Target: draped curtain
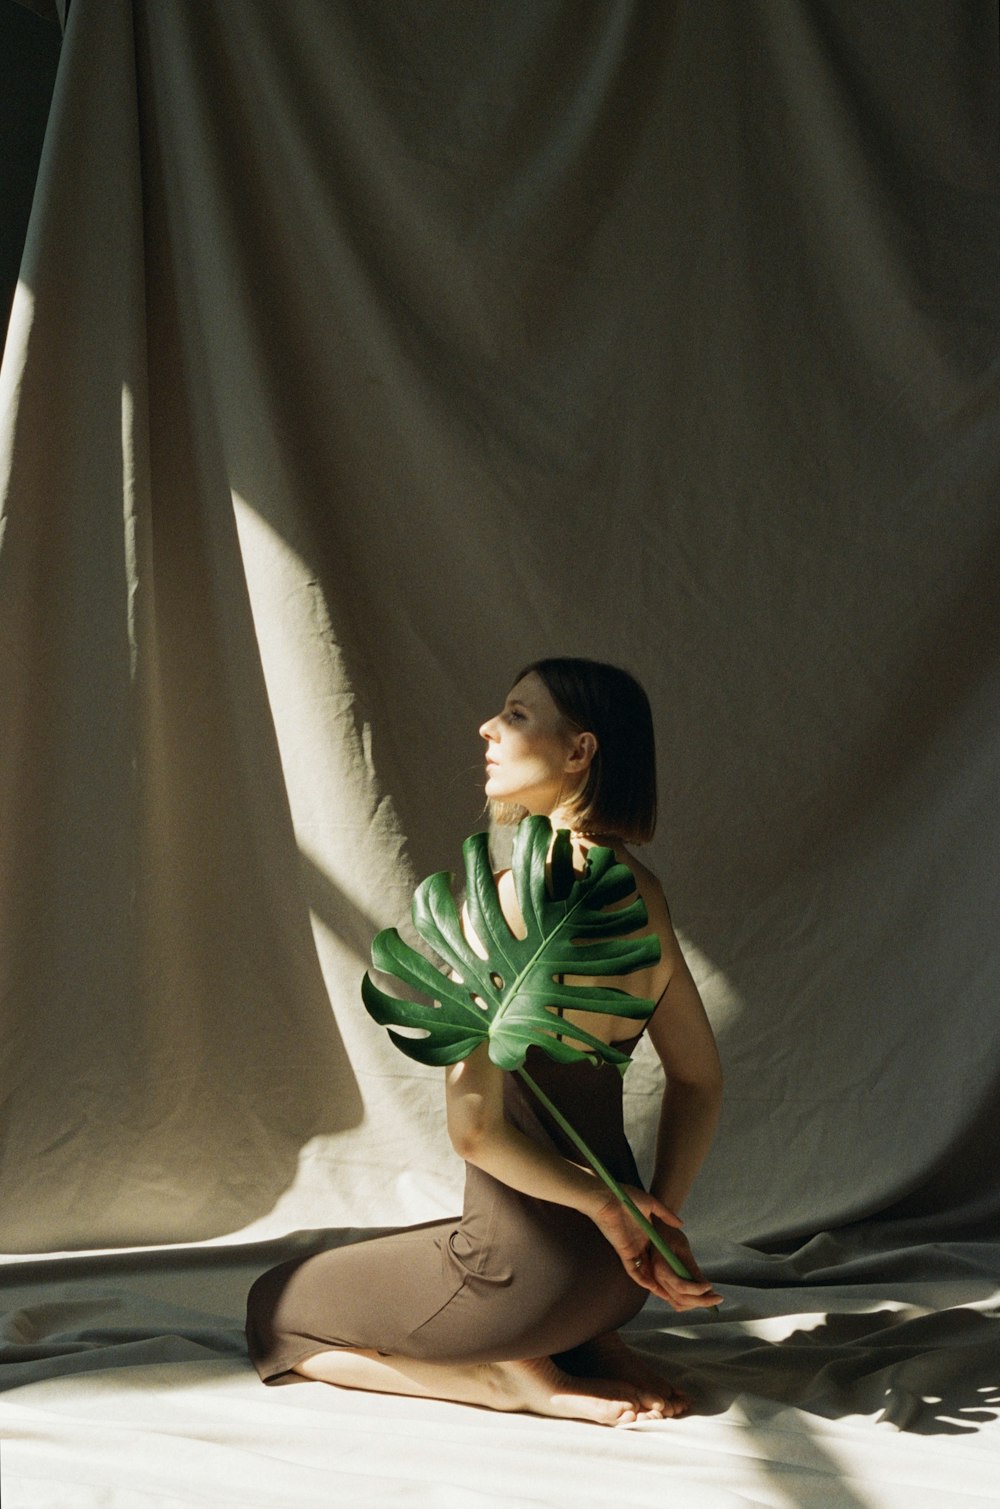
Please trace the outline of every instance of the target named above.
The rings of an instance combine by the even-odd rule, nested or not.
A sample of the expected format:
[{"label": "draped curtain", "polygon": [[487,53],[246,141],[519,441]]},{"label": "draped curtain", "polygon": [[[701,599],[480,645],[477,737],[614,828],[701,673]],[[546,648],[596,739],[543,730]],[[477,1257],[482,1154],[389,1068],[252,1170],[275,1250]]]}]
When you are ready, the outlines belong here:
[{"label": "draped curtain", "polygon": [[[727,1076],[726,1115],[689,1209],[689,1228],[781,1249],[835,1228],[849,1240],[987,1237],[1000,1215],[997,887],[1000,753],[996,8],[677,0],[232,4],[214,0],[72,0],[2,374],[0,588],[0,989],[4,1012],[2,1245],[9,1252],[169,1243],[425,1219],[455,1208],[460,1170],[443,1137],[440,1078],[403,1059],[362,1011],[357,987],[375,928],[403,921],[416,878],[458,864],[461,839],[483,822],[478,728],[527,659],[568,652],[624,663],[648,686],[658,726],[662,825],[650,852],[715,1026]],[[648,1157],[660,1070],[644,1052],[627,1079],[630,1130]]]}]

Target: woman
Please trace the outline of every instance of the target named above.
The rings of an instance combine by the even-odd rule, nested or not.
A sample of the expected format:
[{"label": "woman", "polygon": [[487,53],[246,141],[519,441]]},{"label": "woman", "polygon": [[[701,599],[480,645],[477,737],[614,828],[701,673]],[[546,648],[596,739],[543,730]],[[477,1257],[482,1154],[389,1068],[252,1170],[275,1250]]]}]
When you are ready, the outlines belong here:
[{"label": "woman", "polygon": [[[447,1071],[447,1119],[452,1144],[468,1166],[463,1217],[294,1261],[264,1274],[251,1291],[248,1318],[249,1352],[265,1383],[312,1379],[365,1390],[422,1396],[618,1425],[684,1414],[689,1401],[626,1347],[616,1333],[652,1292],[679,1310],[722,1303],[696,1264],[676,1217],[714,1134],[721,1093],[719,1059],[703,1007],[678,945],[659,881],[623,845],[651,838],[656,816],[654,742],[648,702],[640,686],[624,670],[583,659],[537,661],[520,674],[501,711],[479,729],[486,743],[486,794],[501,822],[538,812],[572,833],[575,866],[582,872],[591,845],[609,845],[631,870],[662,948],[659,963],[623,977],[568,977],[568,983],[601,984],[658,1002],[646,1028],[667,1075],[651,1189],[643,1192],[622,1126],[621,1075],[613,1065],[557,1065],[539,1048],[528,1049],[530,1072],[613,1172],[694,1277],[683,1281],[649,1244],[642,1229],[596,1177],[518,1079],[493,1066],[484,1045]],[[586,1012],[577,1023],[628,1053],[644,1031],[641,1020]],[[498,877],[499,899],[511,928],[524,935],[512,875]]]}]

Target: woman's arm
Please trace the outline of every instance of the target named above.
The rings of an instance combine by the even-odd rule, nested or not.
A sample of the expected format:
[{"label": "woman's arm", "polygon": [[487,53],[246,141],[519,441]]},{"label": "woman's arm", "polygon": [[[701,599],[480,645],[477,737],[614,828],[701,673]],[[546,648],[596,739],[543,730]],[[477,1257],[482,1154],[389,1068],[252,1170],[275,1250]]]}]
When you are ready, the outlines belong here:
[{"label": "woman's arm", "polygon": [[[590,1216],[603,1202],[604,1184],[590,1171],[536,1144],[507,1122],[503,1105],[503,1072],[490,1060],[485,1042],[464,1059],[446,1070],[447,1126],[453,1147],[462,1158],[523,1193],[574,1208]],[[524,936],[524,925],[510,871],[496,875],[500,904],[508,924],[517,936]],[[472,950],[484,960],[488,955],[471,924],[466,907],[462,909],[462,926]]]},{"label": "woman's arm", "polygon": [[593,1172],[535,1143],[507,1121],[503,1107],[503,1072],[490,1060],[485,1042],[463,1061],[447,1068],[447,1126],[453,1147],[460,1156],[502,1182],[530,1196],[565,1205],[592,1217],[604,1202],[607,1189]]},{"label": "woman's arm", "polygon": [[[699,1270],[679,1229],[681,1222],[655,1187],[649,1192],[628,1185],[624,1188],[639,1210],[664,1233],[671,1232],[671,1241],[695,1278],[691,1281],[681,1280],[661,1257],[651,1258],[648,1237],[593,1171],[533,1142],[506,1121],[503,1106],[503,1073],[489,1058],[486,1044],[447,1070],[447,1121],[452,1144],[462,1158],[522,1193],[573,1208],[592,1219],[617,1253],[632,1280],[680,1310],[720,1302]],[[673,973],[687,972],[658,883],[653,881],[656,892],[655,923],[665,927],[664,954],[670,949]],[[498,894],[504,915],[515,934],[523,937],[524,926],[510,871],[498,876]],[[472,949],[484,959],[487,955],[463,907],[462,925]],[[704,1017],[696,989],[688,974],[690,988]],[[714,1051],[714,1043],[706,1017],[703,1024]],[[687,1000],[679,988],[674,1001]],[[662,998],[653,1021],[665,1003]]]},{"label": "woman's arm", "polygon": [[[679,1211],[708,1152],[718,1119],[722,1092],[722,1074],[717,1048],[700,996],[680,949],[664,904],[664,915],[658,919],[662,953],[670,967],[669,980],[646,1030],[664,1066],[666,1081],[660,1116],[651,1191],[673,1211]],[[693,1304],[711,1306],[723,1301],[705,1280],[683,1232],[654,1222],[663,1238],[703,1290],[696,1300],[658,1253],[651,1254],[651,1265],[662,1294],[676,1310],[688,1309]]]},{"label": "woman's arm", "polygon": [[[450,1140],[458,1154],[502,1182],[528,1195],[571,1207],[591,1217],[605,1203],[607,1188],[591,1169],[577,1164],[533,1142],[508,1123],[503,1108],[503,1073],[489,1058],[487,1044],[482,1044],[465,1059],[446,1070],[447,1121]],[[495,875],[499,900],[505,919],[517,937],[524,937],[525,927],[510,870]],[[472,926],[466,907],[462,908],[462,926],[471,948],[485,960],[487,952]]]},{"label": "woman's arm", "polygon": [[[690,1282],[679,1279],[664,1263],[654,1264],[649,1257],[647,1236],[594,1172],[533,1142],[507,1121],[503,1109],[503,1074],[489,1058],[487,1045],[481,1045],[465,1060],[447,1069],[447,1108],[449,1136],[458,1155],[507,1185],[530,1196],[568,1206],[591,1218],[612,1246],[632,1280],[680,1310],[716,1301],[708,1282],[699,1276]],[[662,1231],[678,1227],[680,1221],[654,1194],[626,1185],[626,1191],[649,1221],[655,1220]]]},{"label": "woman's arm", "polygon": [[707,1154],[719,1116],[722,1092],[722,1074],[718,1051],[701,999],[669,921],[660,931],[663,956],[671,955],[670,980],[646,1029],[666,1072],[666,1084],[658,1130],[652,1190],[671,1210],[679,1211]]}]

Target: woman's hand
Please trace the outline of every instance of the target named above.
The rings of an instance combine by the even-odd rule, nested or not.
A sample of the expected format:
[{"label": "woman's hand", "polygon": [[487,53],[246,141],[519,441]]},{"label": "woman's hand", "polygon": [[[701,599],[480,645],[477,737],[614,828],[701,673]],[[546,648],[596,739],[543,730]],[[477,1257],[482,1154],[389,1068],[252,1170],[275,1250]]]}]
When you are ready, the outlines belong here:
[{"label": "woman's hand", "polygon": [[684,1232],[672,1226],[666,1226],[654,1216],[652,1223],[663,1241],[680,1260],[692,1276],[691,1281],[680,1278],[664,1258],[650,1244],[647,1253],[657,1285],[656,1292],[678,1311],[701,1307],[717,1306],[723,1302],[722,1296],[717,1293],[699,1267]]},{"label": "woman's hand", "polygon": [[625,1185],[625,1191],[658,1234],[692,1274],[692,1280],[682,1279],[651,1245],[646,1234],[619,1200],[613,1195],[592,1214],[592,1219],[615,1250],[627,1272],[635,1283],[661,1298],[678,1311],[719,1304],[723,1301],[699,1269],[681,1227],[681,1220],[654,1196],[645,1191]]}]

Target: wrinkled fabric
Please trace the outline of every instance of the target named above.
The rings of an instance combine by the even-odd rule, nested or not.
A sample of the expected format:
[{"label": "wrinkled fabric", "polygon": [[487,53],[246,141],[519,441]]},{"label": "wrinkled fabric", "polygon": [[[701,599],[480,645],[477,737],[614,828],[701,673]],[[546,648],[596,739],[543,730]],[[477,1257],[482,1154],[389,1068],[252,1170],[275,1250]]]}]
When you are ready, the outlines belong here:
[{"label": "wrinkled fabric", "polygon": [[[665,1481],[691,1508],[946,1509],[986,1502],[996,1487],[1000,1188],[997,928],[1000,592],[995,6],[643,3],[243,0],[72,0],[0,386],[0,1002],[4,1013],[0,1182],[0,1484],[13,1509],[200,1502],[662,1504]],[[375,929],[404,921],[416,878],[458,864],[461,839],[482,823],[480,725],[525,661],[555,652],[625,663],[648,686],[658,726],[662,825],[649,851],[719,1038],[728,1089],[719,1137],[685,1212],[688,1234],[725,1299],[721,1321],[646,1307],[629,1332],[696,1400],[691,1419],[625,1432],[315,1386],[264,1392],[243,1353],[242,1306],[253,1278],[278,1261],[456,1210],[462,1170],[444,1138],[440,1077],[403,1058],[361,1009],[358,986]],[[648,1169],[662,1076],[644,1048],[624,1083],[629,1137]]]},{"label": "wrinkled fabric", "polygon": [[[540,653],[585,653],[627,664],[648,686],[658,723],[663,819],[651,851],[718,1034],[728,1080],[724,1123],[687,1213],[693,1229],[779,1246],[876,1221],[911,1236],[994,1237],[1000,1206],[996,1121],[998,635],[995,14],[985,6],[871,15],[773,0],[755,6],[367,5],[73,0],[4,367],[0,568],[0,987],[6,1019],[2,1247],[13,1252],[275,1236],[299,1226],[403,1222],[446,1213],[461,1175],[443,1135],[438,1078],[403,1059],[359,1007],[358,984],[375,927],[404,920],[414,879],[458,864],[461,838],[481,823],[480,719],[495,710],[518,666]],[[628,1076],[631,1135],[648,1159],[660,1070],[643,1056]]]},{"label": "wrinkled fabric", "polygon": [[666,1487],[694,1509],[973,1509],[994,1501],[1000,1448],[996,1273],[976,1243],[955,1244],[947,1257],[926,1242],[904,1254],[856,1250],[848,1261],[830,1240],[787,1260],[709,1241],[704,1254],[726,1297],[720,1317],[675,1316],[653,1300],[626,1329],[628,1340],[690,1394],[695,1408],[687,1418],[623,1430],[312,1384],[264,1390],[243,1352],[243,1303],[251,1279],[278,1259],[375,1234],[356,1230],[303,1232],[283,1243],[74,1256],[12,1264],[0,1273],[4,1317],[0,1327],[0,1474],[5,1509],[99,1509],[100,1505],[342,1503],[505,1506],[513,1504],[662,1506]]}]

